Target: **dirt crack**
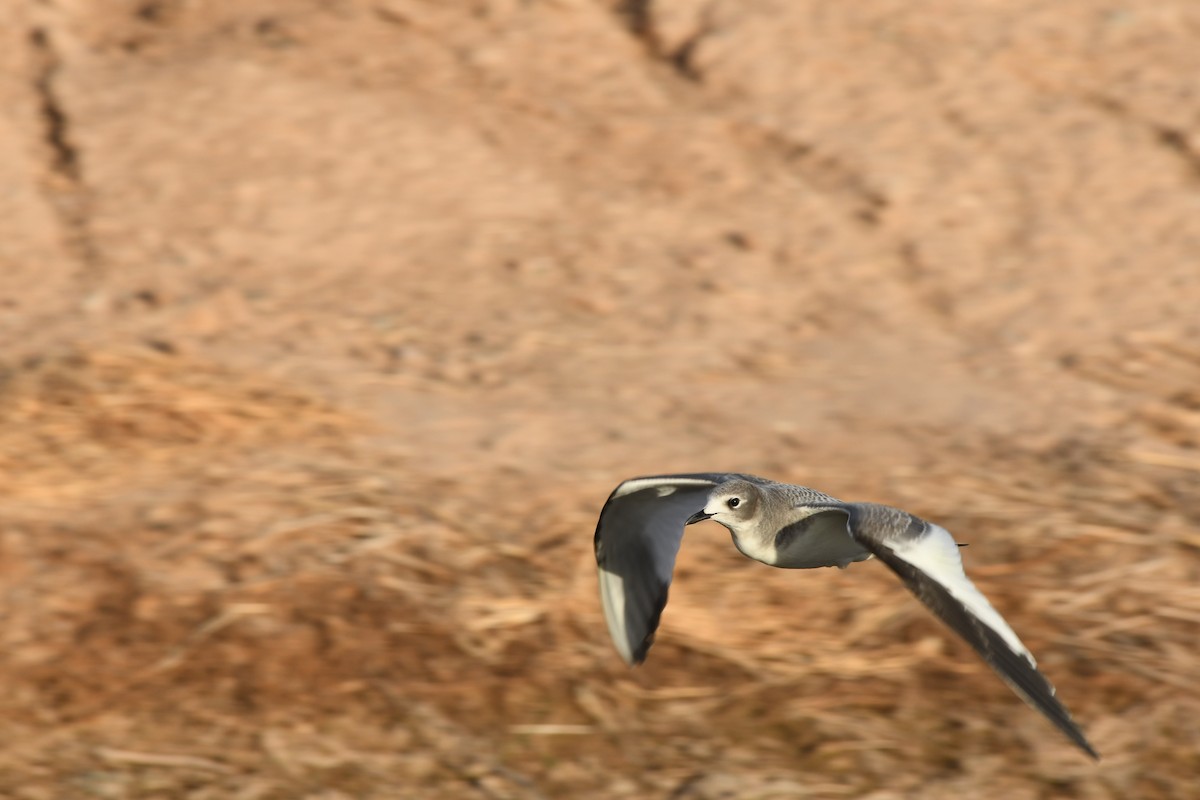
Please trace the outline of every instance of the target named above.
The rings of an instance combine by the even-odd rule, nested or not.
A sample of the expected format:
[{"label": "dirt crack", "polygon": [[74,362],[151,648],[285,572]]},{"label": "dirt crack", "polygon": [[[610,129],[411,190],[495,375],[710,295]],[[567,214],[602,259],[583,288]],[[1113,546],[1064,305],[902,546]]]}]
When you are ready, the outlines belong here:
[{"label": "dirt crack", "polygon": [[783,165],[816,190],[834,199],[845,208],[849,217],[856,223],[869,228],[879,228],[890,203],[885,194],[871,185],[865,176],[837,155],[822,150],[815,145],[785,135],[777,131],[761,129],[756,126],[745,126],[746,133],[753,146],[773,154]]},{"label": "dirt crack", "polygon": [[67,249],[89,269],[99,266],[101,259],[90,230],[88,193],[79,149],[73,141],[71,119],[56,86],[62,66],[62,61],[51,36],[43,27],[31,29],[28,38],[32,52],[33,84],[43,124],[42,136],[48,156],[51,204],[64,230]]},{"label": "dirt crack", "polygon": [[1189,136],[1179,128],[1141,116],[1120,100],[1106,95],[1092,94],[1084,98],[1089,104],[1105,113],[1122,120],[1134,123],[1147,129],[1152,135],[1155,142],[1166,150],[1184,167],[1187,177],[1193,181],[1200,181],[1200,152],[1191,144]]},{"label": "dirt crack", "polygon": [[642,43],[647,53],[653,60],[666,64],[680,77],[690,82],[701,83],[703,76],[694,63],[694,56],[699,43],[714,30],[706,10],[697,28],[673,47],[668,45],[659,34],[655,26],[652,8],[653,0],[622,0],[615,8],[616,14],[624,20],[625,26],[632,36]]},{"label": "dirt crack", "polygon": [[1200,180],[1200,154],[1190,145],[1189,138],[1184,132],[1168,126],[1154,123],[1150,123],[1156,137],[1159,143],[1173,153],[1184,162],[1194,180]]}]

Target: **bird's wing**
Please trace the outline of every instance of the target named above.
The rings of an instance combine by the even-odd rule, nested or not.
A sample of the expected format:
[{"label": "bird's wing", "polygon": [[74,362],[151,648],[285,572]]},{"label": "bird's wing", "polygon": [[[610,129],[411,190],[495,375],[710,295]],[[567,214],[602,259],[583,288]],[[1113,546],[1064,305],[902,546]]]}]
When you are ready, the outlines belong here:
[{"label": "bird's wing", "polygon": [[846,504],[849,533],[901,577],[909,589],[939,618],[972,646],[1012,689],[1031,706],[1041,712],[1073,742],[1095,759],[1099,757],[1065,707],[1055,696],[1055,689],[1037,668],[1033,657],[1011,628],[965,574],[958,546],[947,530],[897,509],[871,504]]},{"label": "bird's wing", "polygon": [[711,489],[728,478],[725,474],[707,473],[634,478],[621,483],[610,496],[601,511],[594,539],[602,604],[609,630],[617,649],[626,662],[632,665],[643,661],[652,642],[667,596],[676,557],[688,518],[704,508]]}]

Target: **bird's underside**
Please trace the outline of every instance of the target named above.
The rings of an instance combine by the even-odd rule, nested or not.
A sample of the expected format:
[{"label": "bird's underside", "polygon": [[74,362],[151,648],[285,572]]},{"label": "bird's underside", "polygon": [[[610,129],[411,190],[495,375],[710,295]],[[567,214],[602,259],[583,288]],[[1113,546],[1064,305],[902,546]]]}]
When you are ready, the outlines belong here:
[{"label": "bird's underside", "polygon": [[604,613],[612,639],[624,660],[632,666],[645,660],[667,600],[675,560],[687,523],[711,518],[729,528],[738,549],[750,558],[784,568],[842,567],[873,556],[887,565],[922,603],[975,650],[1021,698],[1044,715],[1089,756],[1098,757],[1019,638],[964,573],[957,543],[945,529],[893,507],[861,503],[846,503],[811,489],[733,473],[699,473],[635,478],[616,487],[601,511],[594,539]]}]

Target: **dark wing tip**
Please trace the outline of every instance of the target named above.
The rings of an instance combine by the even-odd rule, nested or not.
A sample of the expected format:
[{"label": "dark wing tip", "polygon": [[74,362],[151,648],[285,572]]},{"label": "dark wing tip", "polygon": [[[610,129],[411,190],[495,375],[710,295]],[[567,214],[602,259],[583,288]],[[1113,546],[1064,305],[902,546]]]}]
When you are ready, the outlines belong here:
[{"label": "dark wing tip", "polygon": [[669,584],[661,585],[661,590],[646,607],[653,610],[646,617],[645,632],[640,642],[631,647],[632,666],[636,666],[644,663],[650,649],[655,641],[656,633],[660,623],[662,614],[667,604],[669,592]]},{"label": "dark wing tip", "polygon": [[1040,712],[1072,742],[1097,762],[1101,757],[1088,740],[1065,706],[1057,699],[1054,688],[1042,672],[1021,655],[1008,649],[1001,638],[984,625],[980,624],[986,644],[982,648],[972,640],[968,640],[984,659],[1016,693],[1031,706]]},{"label": "dark wing tip", "polygon": [[649,649],[653,645],[655,637],[655,633],[649,633],[643,640],[632,652],[632,659],[629,666],[636,667],[641,665],[645,662]]}]

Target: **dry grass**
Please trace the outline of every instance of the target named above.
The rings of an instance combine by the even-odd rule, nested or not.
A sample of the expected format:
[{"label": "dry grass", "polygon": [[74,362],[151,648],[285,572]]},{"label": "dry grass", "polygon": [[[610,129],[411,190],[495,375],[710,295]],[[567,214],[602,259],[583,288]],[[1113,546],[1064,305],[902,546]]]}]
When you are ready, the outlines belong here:
[{"label": "dry grass", "polygon": [[[1175,395],[1146,390],[1133,411],[1146,433],[1030,453],[1003,443],[974,443],[968,455],[986,470],[930,472],[897,480],[895,500],[943,521],[972,544],[967,566],[1026,638],[1105,757],[1097,768],[1078,755],[942,630],[876,564],[804,575],[770,571],[735,557],[720,537],[690,536],[659,643],[648,666],[629,673],[610,651],[599,617],[589,547],[594,500],[497,473],[488,486],[504,499],[483,511],[485,487],[423,478],[355,437],[362,425],[301,393],[168,354],[94,352],[18,367],[6,376],[0,458],[7,474],[1,555],[4,575],[3,720],[0,791],[10,797],[616,797],[962,797],[986,790],[1002,797],[1187,797],[1199,790],[1195,767],[1200,731],[1195,646],[1200,634],[1200,474],[1189,460],[1196,411]],[[528,529],[519,510],[533,507],[545,524]],[[1099,357],[1084,367],[1108,375]]]}]

